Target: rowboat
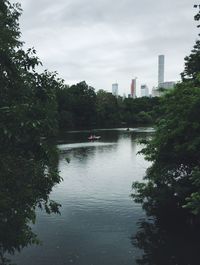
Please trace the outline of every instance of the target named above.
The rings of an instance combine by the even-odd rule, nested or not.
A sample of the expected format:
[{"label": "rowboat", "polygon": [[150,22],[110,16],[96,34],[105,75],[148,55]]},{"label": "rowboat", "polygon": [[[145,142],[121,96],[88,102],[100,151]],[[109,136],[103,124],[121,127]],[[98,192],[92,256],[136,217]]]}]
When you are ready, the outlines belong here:
[{"label": "rowboat", "polygon": [[93,141],[98,140],[102,137],[100,136],[90,135],[88,138],[88,140]]}]

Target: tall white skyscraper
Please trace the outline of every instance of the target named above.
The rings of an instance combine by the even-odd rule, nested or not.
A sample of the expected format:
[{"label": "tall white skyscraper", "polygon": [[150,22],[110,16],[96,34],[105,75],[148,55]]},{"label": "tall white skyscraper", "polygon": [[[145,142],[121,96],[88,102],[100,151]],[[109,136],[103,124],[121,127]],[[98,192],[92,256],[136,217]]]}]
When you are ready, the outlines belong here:
[{"label": "tall white skyscraper", "polygon": [[164,55],[159,55],[158,58],[158,87],[159,85],[159,84],[164,82],[164,59],[165,61]]},{"label": "tall white skyscraper", "polygon": [[112,94],[117,97],[118,97],[118,83],[114,83],[113,85],[112,83]]}]

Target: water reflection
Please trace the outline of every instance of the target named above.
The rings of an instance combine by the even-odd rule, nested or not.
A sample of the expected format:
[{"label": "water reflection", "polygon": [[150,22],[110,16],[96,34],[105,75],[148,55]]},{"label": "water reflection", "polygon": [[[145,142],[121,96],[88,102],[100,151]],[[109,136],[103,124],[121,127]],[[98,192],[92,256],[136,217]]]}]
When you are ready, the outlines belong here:
[{"label": "water reflection", "polygon": [[[40,189],[40,180],[44,174],[48,163],[42,159],[35,160],[32,168],[26,158],[24,162],[12,161],[21,168],[17,176],[9,187],[17,186],[16,179],[20,178],[18,191],[15,199],[20,205],[23,218],[21,223],[28,227],[5,228],[4,238],[8,233],[10,242],[12,237],[8,232],[8,228],[15,238],[19,238],[18,242],[23,242],[20,236],[27,235],[27,240],[23,245],[32,244],[36,238],[33,231],[37,234],[44,244],[38,247],[25,248],[19,255],[15,255],[15,262],[21,265],[53,265],[68,264],[83,265],[87,264],[100,265],[137,265],[141,264],[150,265],[175,265],[197,264],[188,259],[194,250],[194,258],[197,262],[198,250],[198,242],[194,242],[191,236],[185,234],[168,232],[165,228],[161,228],[158,224],[144,220],[138,223],[141,218],[145,218],[145,214],[140,205],[134,203],[130,197],[132,182],[136,180],[141,180],[145,173],[146,168],[150,165],[142,155],[136,155],[143,148],[137,141],[150,136],[149,132],[133,131],[120,130],[114,130],[99,131],[102,137],[101,141],[91,143],[87,141],[87,132],[66,133],[61,140],[59,146],[60,151],[58,168],[64,181],[54,187],[51,197],[62,205],[61,210],[61,215],[52,215],[50,219],[46,212],[38,212],[37,221],[32,230],[29,223],[35,219],[35,209],[40,199],[45,200],[42,194],[49,194],[50,188],[45,192],[41,191],[36,197],[33,187]],[[23,189],[23,176],[36,176],[25,181]],[[52,161],[52,168],[56,168],[57,164]],[[30,184],[31,194],[27,191]],[[70,164],[65,160],[70,157]],[[26,206],[31,212],[26,213]],[[130,235],[135,235],[131,242]],[[26,195],[24,199],[20,192]],[[26,174],[21,172],[28,170]],[[32,212],[34,218],[30,217]],[[15,223],[13,219],[11,226]],[[18,248],[13,247],[14,251]],[[31,232],[30,236],[27,231]]]},{"label": "water reflection", "polygon": [[[87,130],[89,131],[78,131],[64,132],[60,134],[59,139],[60,139],[59,142],[60,144],[65,143],[81,143],[86,142],[88,141],[88,137],[91,135],[91,131]],[[92,132],[99,135],[100,134],[101,138],[105,144],[106,141],[107,142],[117,142],[119,137],[123,131],[115,129],[111,129],[107,130],[103,129],[105,130],[93,130]]]},{"label": "water reflection", "polygon": [[40,143],[40,152],[35,153],[30,151],[28,152],[23,152],[23,150],[15,149],[2,151],[0,155],[0,210],[0,264],[12,264],[7,256],[13,254],[17,251],[21,251],[25,246],[39,243],[36,234],[32,231],[31,224],[35,223],[36,215],[35,213],[36,207],[43,209],[48,213],[54,212],[58,212],[59,204],[49,199],[49,195],[54,185],[60,182],[57,166],[58,164],[58,155],[55,147],[46,143]]},{"label": "water reflection", "polygon": [[151,221],[143,220],[138,223],[139,228],[136,234],[132,239],[132,243],[134,247],[143,250],[143,255],[137,259],[137,265],[142,265],[195,265],[199,264],[200,253],[200,242],[199,233],[189,230],[187,230],[182,227],[174,227],[164,226],[160,224],[153,220]]},{"label": "water reflection", "polygon": [[91,161],[96,158],[99,154],[104,153],[106,154],[110,152],[111,154],[117,147],[117,145],[113,143],[108,143],[94,142],[92,143],[87,143],[60,145],[58,147],[61,152],[60,157],[60,163],[61,161],[66,163],[66,161],[72,163],[75,159],[78,163],[77,167],[78,166],[82,166],[92,162]]}]

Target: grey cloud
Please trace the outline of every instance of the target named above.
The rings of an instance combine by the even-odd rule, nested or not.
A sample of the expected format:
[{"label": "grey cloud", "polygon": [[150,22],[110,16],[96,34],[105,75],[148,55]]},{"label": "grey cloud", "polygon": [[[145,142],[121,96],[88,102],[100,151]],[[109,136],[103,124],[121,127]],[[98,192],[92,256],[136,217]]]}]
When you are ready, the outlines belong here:
[{"label": "grey cloud", "polygon": [[194,9],[193,11],[191,0],[156,0],[152,1],[148,0],[95,0],[22,0],[23,14],[21,19],[21,23],[23,35],[22,36],[26,43],[26,47],[33,46],[38,50],[38,54],[43,62],[44,66],[52,70],[57,70],[68,82],[85,79],[97,88],[111,88],[111,83],[117,81],[128,91],[130,80],[133,76],[138,76],[138,84],[142,83],[146,83],[150,86],[156,85],[157,81],[157,55],[163,52],[166,56],[166,78],[173,79],[178,79],[183,67],[183,59],[190,51],[197,35],[197,31],[193,21]]}]

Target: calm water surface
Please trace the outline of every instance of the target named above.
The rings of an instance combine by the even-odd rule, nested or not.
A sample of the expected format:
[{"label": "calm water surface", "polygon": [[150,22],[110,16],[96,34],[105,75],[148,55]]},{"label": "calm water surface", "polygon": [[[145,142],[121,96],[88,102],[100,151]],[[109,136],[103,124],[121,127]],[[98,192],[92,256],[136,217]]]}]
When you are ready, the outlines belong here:
[{"label": "calm water surface", "polygon": [[[137,155],[138,151],[142,149],[138,141],[142,137],[148,137],[153,129],[147,129],[137,128],[128,132],[122,129],[116,130],[101,130],[96,133],[102,136],[101,140],[97,142],[88,142],[87,138],[89,134],[87,131],[79,132],[70,132],[63,134],[60,138],[58,146],[60,150],[59,169],[64,182],[54,188],[51,197],[62,205],[61,211],[61,215],[48,215],[38,210],[37,217],[37,221],[33,228],[42,242],[42,246],[32,246],[25,249],[19,254],[15,256],[15,262],[21,265],[59,265],[63,264],[90,265],[124,265],[137,264],[136,259],[141,257],[142,251],[135,247],[131,242],[131,237],[136,234],[138,227],[138,221],[145,216],[140,205],[134,203],[130,196],[132,182],[136,180],[141,180],[149,163],[145,161],[142,155]],[[70,163],[65,159],[70,159]]]}]

